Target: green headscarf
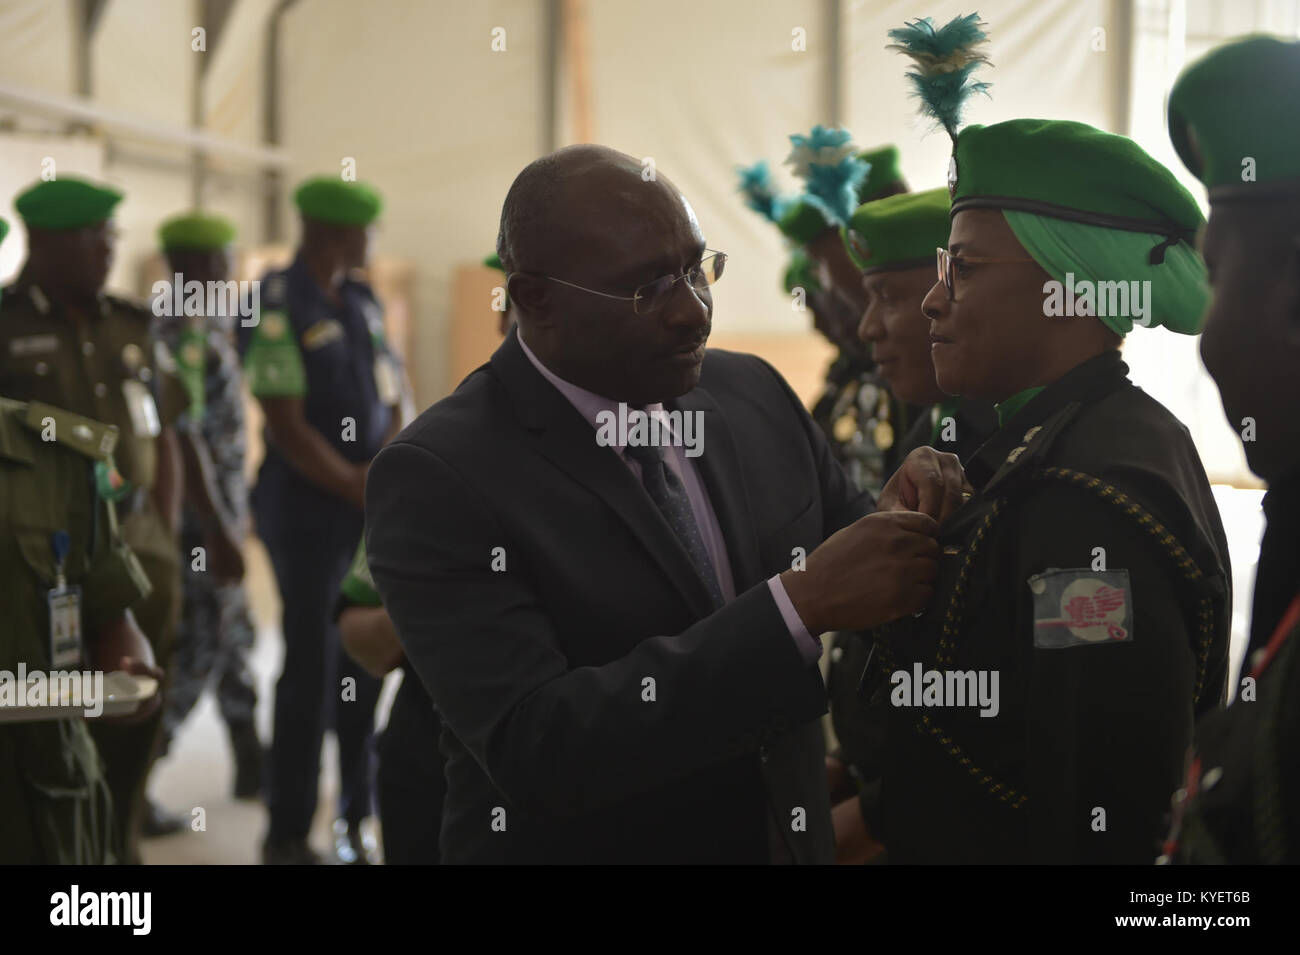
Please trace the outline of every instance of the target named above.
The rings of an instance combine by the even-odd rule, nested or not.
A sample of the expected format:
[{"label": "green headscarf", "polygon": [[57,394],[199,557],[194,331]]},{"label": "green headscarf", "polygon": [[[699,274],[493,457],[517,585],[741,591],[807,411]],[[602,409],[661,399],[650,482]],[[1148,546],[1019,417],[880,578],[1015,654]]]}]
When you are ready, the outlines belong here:
[{"label": "green headscarf", "polygon": [[[1181,334],[1198,334],[1210,295],[1206,267],[1200,255],[1183,241],[1169,246],[1161,264],[1148,264],[1152,247],[1163,240],[1162,235],[1097,226],[1003,208],[1006,220],[1030,256],[1059,283],[1067,284],[1067,273],[1072,273],[1076,290],[1084,280],[1093,284],[1094,293],[1102,282],[1150,282],[1150,286],[1138,285],[1146,316],[1141,325],[1162,326]],[[1134,326],[1135,300],[1130,300],[1126,315],[1101,315],[1103,295],[1095,295],[1092,308],[1098,320],[1123,337],[1129,333]]]}]

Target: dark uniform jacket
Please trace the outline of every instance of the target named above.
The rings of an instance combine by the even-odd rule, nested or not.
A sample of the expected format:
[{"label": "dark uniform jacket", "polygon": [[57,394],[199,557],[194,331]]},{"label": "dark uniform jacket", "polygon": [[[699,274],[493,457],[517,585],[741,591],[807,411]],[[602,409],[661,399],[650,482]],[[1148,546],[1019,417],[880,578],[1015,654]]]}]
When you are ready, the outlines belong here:
[{"label": "dark uniform jacket", "polygon": [[[348,461],[368,462],[379,450],[389,427],[396,397],[382,395],[381,363],[389,363],[389,374],[396,376],[396,359],[385,341],[382,311],[370,287],[361,282],[345,279],[339,291],[343,304],[336,306],[324,296],[300,256],[287,269],[268,273],[262,281],[258,323],[236,328],[250,392],[258,398],[301,397],[305,419]],[[331,520],[353,519],[340,500],[302,475],[269,442],[250,501],[260,534],[266,536]]]},{"label": "dark uniform jacket", "polygon": [[46,402],[94,420],[116,425],[120,433],[114,459],[123,477],[137,488],[152,488],[157,468],[155,440],[160,428],[173,424],[188,406],[188,398],[177,374],[174,358],[164,344],[151,340],[152,312],[139,303],[109,295],[99,297],[98,313],[80,325],[35,286],[6,289],[0,300],[0,393],[13,398]]},{"label": "dark uniform jacket", "polygon": [[[1224,712],[1210,714],[1198,725],[1196,746],[1185,787],[1174,795],[1174,823],[1165,857],[1171,861],[1202,864],[1300,864],[1300,572],[1300,538],[1294,521],[1300,512],[1300,482],[1294,479],[1276,484],[1266,497],[1265,510],[1269,520],[1257,575],[1251,647],[1245,659],[1235,702]],[[1261,608],[1265,608],[1272,622],[1268,631],[1260,627]]]},{"label": "dark uniform jacket", "polygon": [[[1107,353],[1077,367],[1026,403],[966,465],[977,494],[943,527],[940,579],[925,615],[878,632],[875,686],[888,711],[889,735],[883,790],[883,835],[892,862],[1153,862],[1171,794],[1179,783],[1195,716],[1219,706],[1225,691],[1230,610],[1230,579],[1225,536],[1205,474],[1187,430],[1166,409],[1128,381],[1119,353]],[[954,678],[959,671],[998,680],[996,707],[957,705],[973,681]],[[948,695],[914,695],[898,674],[940,671]]]},{"label": "dark uniform jacket", "polygon": [[[885,742],[885,723],[860,691],[860,681],[870,656],[872,642],[869,634],[858,631],[839,631],[832,636],[827,682],[832,723],[840,749],[833,755],[845,762],[860,787],[859,794],[864,818],[869,822],[877,819],[880,800],[880,779]],[[968,400],[960,402],[952,414],[955,426],[950,433],[944,428],[934,436],[930,408],[920,408],[913,425],[892,455],[899,463],[916,448],[928,446],[966,460],[997,430],[996,412],[990,403]],[[944,433],[952,434],[953,440],[944,441]]]},{"label": "dark uniform jacket", "polygon": [[[590,423],[531,366],[513,331],[488,363],[471,374],[451,396],[427,410],[375,459],[369,474],[366,503],[368,564],[408,656],[444,718],[443,749],[448,759],[442,847],[447,862],[768,862],[773,824],[796,862],[830,862],[833,850],[820,718],[827,706],[818,668],[804,664],[765,579],[791,566],[794,547],[809,552],[831,533],[871,510],[871,497],[851,490],[819,431],[781,377],[758,358],[709,349],[699,386],[668,405],[703,413],[704,452],[697,460],[725,540],[738,596],[717,612],[691,561],[647,493],[614,450],[596,444]],[[503,548],[505,570],[492,570],[494,548]],[[654,680],[655,700],[646,700],[646,678]]]}]

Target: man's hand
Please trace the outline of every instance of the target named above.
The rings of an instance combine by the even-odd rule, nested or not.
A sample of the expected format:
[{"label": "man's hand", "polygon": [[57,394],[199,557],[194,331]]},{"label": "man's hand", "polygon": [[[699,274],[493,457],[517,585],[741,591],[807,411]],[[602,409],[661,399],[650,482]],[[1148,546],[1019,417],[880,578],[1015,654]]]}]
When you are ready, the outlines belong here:
[{"label": "man's hand", "polygon": [[937,451],[929,447],[920,447],[911,452],[883,489],[877,503],[878,511],[916,511],[930,516],[941,524],[970,497],[974,490],[966,479],[959,459],[956,455]]},{"label": "man's hand", "polygon": [[832,813],[835,847],[835,864],[852,865],[862,865],[884,850],[884,846],[872,837],[865,824],[858,798],[854,797],[839,803],[833,807]]},{"label": "man's hand", "polygon": [[780,575],[785,590],[806,628],[814,635],[830,630],[868,629],[925,608],[932,594],[940,550],[937,542],[938,524],[930,515],[906,510],[871,513],[834,534],[808,555],[805,571],[787,570]]},{"label": "man's hand", "polygon": [[[161,689],[165,674],[155,663],[151,647],[138,627],[129,609],[101,629],[91,650],[93,666],[105,672],[124,671],[134,676],[147,676],[157,680]],[[143,702],[135,712],[123,717],[112,718],[112,722],[130,725],[143,721],[155,713],[161,705],[162,692],[158,692]]]},{"label": "man's hand", "polygon": [[826,755],[825,762],[828,788],[832,802],[836,803],[852,795],[852,782],[849,776],[846,764],[835,756]]}]

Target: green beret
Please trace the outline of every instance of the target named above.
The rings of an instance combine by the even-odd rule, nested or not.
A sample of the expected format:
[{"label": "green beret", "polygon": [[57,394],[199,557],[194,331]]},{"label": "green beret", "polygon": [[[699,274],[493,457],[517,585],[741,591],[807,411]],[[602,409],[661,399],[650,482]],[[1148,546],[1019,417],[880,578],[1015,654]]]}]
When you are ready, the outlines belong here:
[{"label": "green beret", "polygon": [[159,230],[159,240],[163,249],[167,251],[178,249],[211,250],[223,249],[233,243],[236,232],[232,223],[222,217],[196,212],[176,216],[163,223]]},{"label": "green beret", "polygon": [[2,242],[9,230],[9,224],[4,218],[0,218],[0,242]]},{"label": "green beret", "polygon": [[494,253],[483,259],[482,264],[489,268],[504,272],[504,267],[498,254]]},{"label": "green beret", "polygon": [[1080,122],[1020,119],[988,126],[972,125],[960,131],[949,171],[949,190],[953,198],[951,215],[968,208],[1008,209],[1114,229],[1163,235],[1169,240],[1152,249],[1152,264],[1163,260],[1164,247],[1181,239],[1192,245],[1204,220],[1196,201],[1168,170],[1128,137],[1107,133]]},{"label": "green beret", "polygon": [[808,293],[820,290],[820,284],[815,275],[808,255],[801,250],[793,252],[784,275],[784,288],[788,294],[793,293],[795,288],[802,288]]},{"label": "green beret", "polygon": [[1300,42],[1287,42],[1269,35],[1239,38],[1210,52],[1181,74],[1168,99],[1168,118],[1171,140],[1184,164],[1207,186],[1211,200],[1276,196],[1280,186],[1292,195],[1300,194],[1300,127],[1292,112],[1300,100]]},{"label": "green beret", "polygon": [[37,182],[18,196],[13,206],[29,227],[51,230],[75,229],[96,224],[111,217],[113,209],[122,198],[122,192],[73,177]]},{"label": "green beret", "polygon": [[827,229],[831,228],[832,224],[823,211],[811,202],[801,198],[792,202],[777,222],[779,230],[789,239],[799,245],[806,245]]},{"label": "green beret", "polygon": [[889,145],[860,153],[858,158],[870,163],[871,167],[867,177],[857,191],[863,203],[882,197],[885,190],[902,183],[902,176],[899,166],[899,152],[896,146]]},{"label": "green beret", "polygon": [[376,219],[381,209],[381,200],[378,194],[367,185],[357,182],[348,182],[335,177],[318,177],[304,181],[295,192],[295,203],[305,217],[327,223],[348,226],[366,226]]},{"label": "green beret", "polygon": [[[777,221],[778,228],[789,239],[800,245],[807,244],[827,229],[835,225],[818,205],[804,197],[792,200]],[[857,199],[861,204],[869,201],[891,186],[901,182],[902,177],[898,165],[898,149],[892,145],[856,154],[857,158],[871,164],[870,170],[856,190]]]},{"label": "green beret", "polygon": [[863,204],[855,212],[842,232],[849,255],[864,275],[887,269],[906,269],[935,264],[936,248],[947,246],[950,227],[948,194],[944,188],[940,188],[917,193],[896,195]]}]

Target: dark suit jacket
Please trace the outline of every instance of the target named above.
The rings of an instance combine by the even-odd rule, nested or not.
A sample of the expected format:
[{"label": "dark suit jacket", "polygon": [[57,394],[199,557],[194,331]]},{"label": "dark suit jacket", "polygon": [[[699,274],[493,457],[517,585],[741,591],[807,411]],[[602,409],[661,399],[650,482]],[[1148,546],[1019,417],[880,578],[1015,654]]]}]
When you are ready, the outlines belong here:
[{"label": "dark suit jacket", "polygon": [[441,844],[448,862],[767,862],[776,830],[796,862],[831,862],[832,841],[819,720],[827,700],[818,669],[804,664],[765,581],[791,565],[794,547],[810,553],[826,536],[873,509],[871,497],[853,491],[816,426],[774,368],[752,356],[709,349],[698,388],[667,406],[703,413],[703,453],[696,460],[719,520],[734,574],[737,598],[717,613],[681,544],[616,451],[597,445],[592,425],[530,364],[513,331],[491,359],[408,427],[371,465],[366,494],[369,566],[409,659],[443,715],[448,787]]}]

